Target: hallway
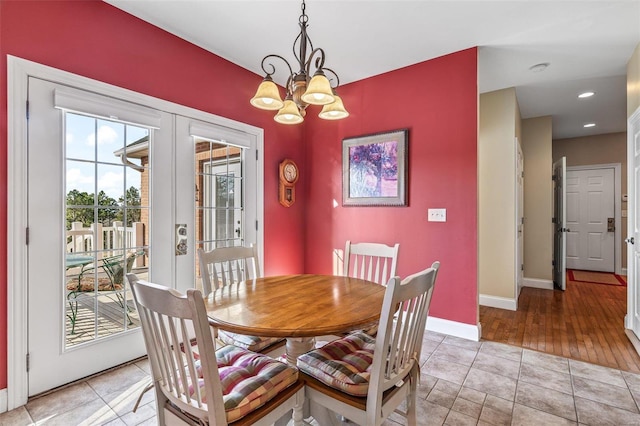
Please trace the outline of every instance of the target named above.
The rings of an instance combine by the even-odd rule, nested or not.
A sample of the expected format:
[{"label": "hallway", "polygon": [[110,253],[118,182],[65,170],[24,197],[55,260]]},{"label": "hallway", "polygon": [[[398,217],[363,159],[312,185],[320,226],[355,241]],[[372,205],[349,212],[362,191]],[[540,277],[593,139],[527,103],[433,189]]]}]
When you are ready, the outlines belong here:
[{"label": "hallway", "polygon": [[627,287],[623,285],[609,285],[572,281],[572,274],[567,274],[567,291],[537,289],[528,287],[523,287],[518,304],[518,312],[480,306],[480,318],[483,340],[506,343],[512,345],[631,372],[640,373],[640,357],[625,334],[624,325],[627,303]]}]

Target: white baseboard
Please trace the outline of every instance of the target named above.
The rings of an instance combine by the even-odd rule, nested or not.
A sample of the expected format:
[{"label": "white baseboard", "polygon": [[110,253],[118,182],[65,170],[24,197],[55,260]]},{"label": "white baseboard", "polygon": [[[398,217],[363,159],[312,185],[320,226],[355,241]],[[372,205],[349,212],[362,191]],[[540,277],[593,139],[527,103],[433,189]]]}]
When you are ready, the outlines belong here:
[{"label": "white baseboard", "polygon": [[479,305],[503,309],[515,311],[517,308],[515,299],[479,294]]},{"label": "white baseboard", "polygon": [[3,413],[8,411],[8,392],[6,388],[0,390],[0,413]]},{"label": "white baseboard", "polygon": [[547,280],[531,278],[525,278],[527,277],[523,278],[523,286],[536,288],[553,290],[554,288],[554,284],[552,280]]},{"label": "white baseboard", "polygon": [[479,341],[481,337],[481,324],[473,325],[457,322],[429,316],[427,320],[426,329],[435,332],[449,335],[475,341]]},{"label": "white baseboard", "polygon": [[640,355],[640,341],[633,331],[627,328],[625,328],[625,333],[631,342],[634,347],[634,348]]}]

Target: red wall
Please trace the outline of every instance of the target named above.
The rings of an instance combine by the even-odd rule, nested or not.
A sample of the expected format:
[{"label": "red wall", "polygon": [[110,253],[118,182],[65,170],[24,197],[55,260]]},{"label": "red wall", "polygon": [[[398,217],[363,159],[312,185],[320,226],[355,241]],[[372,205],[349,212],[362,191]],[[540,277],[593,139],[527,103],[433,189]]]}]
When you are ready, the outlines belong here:
[{"label": "red wall", "polygon": [[[7,142],[6,55],[9,54],[260,127],[265,131],[265,274],[296,273],[331,273],[331,248],[343,247],[346,239],[400,243],[399,274],[405,276],[428,266],[435,260],[443,262],[431,310],[433,316],[475,325],[477,321],[477,124],[476,49],[471,49],[344,86],[339,92],[351,114],[349,119],[335,122],[313,119],[317,107],[312,107],[304,126],[276,126],[270,113],[253,109],[248,102],[261,78],[256,75],[99,1],[0,1],[0,389],[6,388],[7,236]],[[409,207],[342,207],[341,140],[345,137],[395,129],[409,127]],[[301,168],[296,203],[288,210],[277,203],[277,165],[284,158],[292,158]],[[447,223],[426,222],[428,207],[447,207]]]},{"label": "red wall", "polygon": [[[305,271],[309,273],[331,273],[331,252],[332,248],[343,248],[346,240],[381,242],[388,244],[400,243],[398,273],[403,277],[428,267],[435,260],[442,261],[430,312],[431,316],[473,325],[478,323],[477,261],[477,49],[473,48],[343,86],[338,91],[351,115],[348,119],[335,122],[315,120],[305,127],[306,162],[301,174],[308,174],[305,191],[307,193]],[[409,128],[409,207],[342,207],[342,138],[398,129]],[[427,222],[427,208],[447,208],[446,223]],[[334,208],[334,199],[339,205]]]},{"label": "red wall", "polygon": [[303,249],[304,193],[299,193],[296,204],[287,210],[277,202],[277,185],[278,163],[284,158],[291,158],[299,164],[303,164],[302,127],[276,125],[271,113],[255,109],[248,103],[260,81],[260,77],[100,1],[0,1],[0,295],[0,390],[7,387],[6,365],[7,299],[7,173],[7,72],[6,55],[12,55],[201,110],[264,128],[265,164],[265,274],[302,273],[304,266]]}]

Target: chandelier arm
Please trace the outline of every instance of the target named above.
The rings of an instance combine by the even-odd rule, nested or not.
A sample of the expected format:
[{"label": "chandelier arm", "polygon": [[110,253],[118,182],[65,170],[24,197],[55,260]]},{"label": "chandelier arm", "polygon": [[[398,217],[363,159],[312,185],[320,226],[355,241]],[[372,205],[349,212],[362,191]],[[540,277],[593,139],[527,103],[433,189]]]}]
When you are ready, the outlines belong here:
[{"label": "chandelier arm", "polygon": [[307,48],[313,51],[313,44],[307,32],[308,22],[308,17],[305,12],[306,5],[303,0],[302,5],[302,13],[299,18],[299,23],[300,31],[293,44],[292,49],[294,56],[296,59],[300,68],[299,74],[304,73],[307,53]]},{"label": "chandelier arm", "polygon": [[271,54],[264,57],[261,64],[261,67],[265,74],[270,77],[271,76],[275,73],[276,69],[273,63],[269,62],[267,65],[271,67],[271,71],[269,73],[265,67],[265,61],[266,61],[270,58],[276,58],[282,60],[287,66],[289,70],[289,76],[293,75],[293,72],[291,66],[287,60],[283,57],[279,55],[273,54]]},{"label": "chandelier arm", "polygon": [[324,68],[325,54],[323,48],[317,48],[312,51],[307,60],[305,64],[305,70],[307,75],[311,77],[310,70],[312,61],[315,55],[318,54],[320,55],[316,58],[314,66],[315,66],[316,70],[322,70],[326,68]]},{"label": "chandelier arm", "polygon": [[[329,68],[324,67],[323,70],[326,71],[327,71],[334,76],[335,76],[336,81],[336,85],[331,87],[334,89],[337,88],[340,84],[339,77],[335,71]],[[329,79],[329,80],[331,83],[333,79]]]},{"label": "chandelier arm", "polygon": [[297,44],[299,46],[300,41],[303,34],[304,33],[300,32],[294,41],[293,45],[292,46],[292,51],[295,58],[299,66],[301,71],[304,70],[304,59],[300,57],[300,52],[296,52],[296,48]]},{"label": "chandelier arm", "polygon": [[292,96],[294,91],[293,84],[294,79],[294,75],[292,74],[290,74],[285,85],[286,93],[287,96]]}]

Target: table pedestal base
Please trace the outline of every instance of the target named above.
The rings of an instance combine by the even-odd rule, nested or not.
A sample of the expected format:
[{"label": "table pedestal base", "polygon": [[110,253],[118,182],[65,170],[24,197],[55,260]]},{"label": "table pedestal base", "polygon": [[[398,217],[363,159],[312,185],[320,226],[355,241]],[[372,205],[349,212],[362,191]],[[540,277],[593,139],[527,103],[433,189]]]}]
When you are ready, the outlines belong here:
[{"label": "table pedestal base", "polygon": [[286,358],[289,363],[293,365],[297,365],[297,358],[301,355],[314,349],[315,345],[315,339],[312,337],[299,337],[295,338],[286,338]]}]

